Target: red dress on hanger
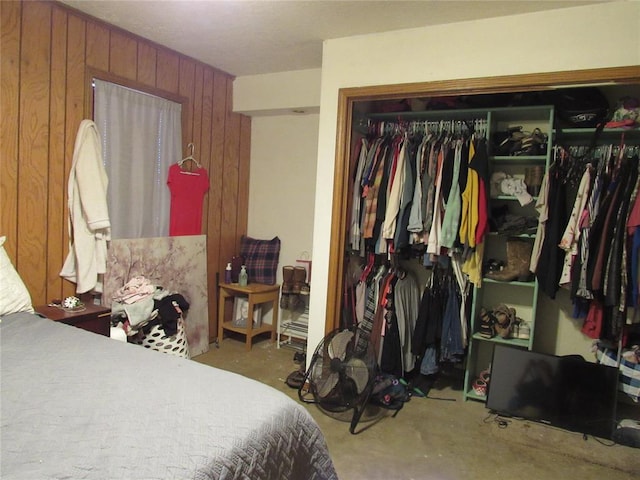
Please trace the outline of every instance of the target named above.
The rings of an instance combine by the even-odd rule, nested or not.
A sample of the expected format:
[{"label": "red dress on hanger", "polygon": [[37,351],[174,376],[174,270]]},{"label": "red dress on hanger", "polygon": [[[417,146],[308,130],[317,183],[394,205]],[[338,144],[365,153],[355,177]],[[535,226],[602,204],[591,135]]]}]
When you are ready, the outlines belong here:
[{"label": "red dress on hanger", "polygon": [[171,193],[169,236],[201,235],[202,209],[204,196],[209,188],[209,181],[207,171],[203,168],[199,168],[191,172],[183,171],[178,164],[173,164],[169,169],[167,184]]}]

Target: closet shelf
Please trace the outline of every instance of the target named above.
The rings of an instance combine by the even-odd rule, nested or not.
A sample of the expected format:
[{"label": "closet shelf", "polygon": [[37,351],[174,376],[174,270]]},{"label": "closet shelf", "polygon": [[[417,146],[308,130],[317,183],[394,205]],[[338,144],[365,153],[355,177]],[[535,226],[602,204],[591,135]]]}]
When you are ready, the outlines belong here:
[{"label": "closet shelf", "polygon": [[497,236],[495,237],[514,238],[535,239],[536,235],[535,233],[519,233],[497,232],[490,232],[486,235]]},{"label": "closet shelf", "polygon": [[[473,383],[491,362],[494,347],[499,343],[516,348],[533,349],[539,287],[536,279],[527,282],[494,280],[484,277],[481,286],[474,286],[471,313],[471,324],[465,376],[464,399],[486,401],[486,397],[479,395],[473,391]],[[495,140],[496,132],[502,135],[511,127],[521,127],[523,131],[531,131],[536,128],[548,135],[545,154],[541,155],[493,155],[489,152],[489,173],[503,172],[514,176],[526,178],[527,167],[540,167],[545,173],[550,165],[553,137],[554,107],[549,105],[515,107],[493,108],[487,109],[488,129],[487,138]],[[492,308],[501,303],[517,309],[518,313],[530,325],[530,339],[493,337],[487,338],[479,334],[481,324],[480,315],[482,308]],[[532,229],[522,229],[522,233],[492,232],[485,237],[485,255],[504,261],[508,264],[509,256],[508,250],[510,239],[515,237],[532,244],[536,236]],[[536,196],[530,204],[521,206],[515,195],[500,195],[488,198],[490,211],[493,207],[506,208],[509,213],[522,216],[523,209],[530,212],[535,208]]]},{"label": "closet shelf", "polygon": [[535,281],[526,282],[518,281],[503,281],[495,280],[488,278],[483,278],[483,282],[486,283],[497,284],[501,284],[507,286],[519,286],[524,287],[531,288],[535,287]]},{"label": "closet shelf", "polygon": [[[558,129],[554,131],[554,140],[556,144],[590,145],[594,138],[596,129],[592,128],[572,128],[570,129]],[[640,140],[640,128],[628,129],[630,128],[616,128],[608,129],[604,128],[598,137],[598,143],[601,144],[604,142],[614,143],[619,143],[623,135],[625,140],[635,143]]]},{"label": "closet shelf", "polygon": [[525,348],[529,348],[529,339],[516,339],[512,338],[508,339],[504,339],[500,337],[487,338],[482,336],[478,333],[473,333],[473,339],[477,340],[481,340],[487,342],[503,344],[513,346]]},{"label": "closet shelf", "polygon": [[[518,201],[517,197],[510,195],[497,195],[499,196],[491,197],[491,200],[495,200],[512,201]],[[533,204],[537,200],[537,196],[533,196]]]},{"label": "closet shelf", "polygon": [[547,155],[526,156],[490,156],[490,160],[495,163],[508,164],[521,165],[526,162],[533,163],[538,163],[544,165],[547,159]]},{"label": "closet shelf", "polygon": [[481,401],[486,401],[487,398],[486,395],[480,395],[476,393],[473,389],[471,389],[466,392],[466,397]]},{"label": "closet shelf", "polygon": [[553,105],[533,105],[529,106],[519,106],[492,108],[488,109],[493,121],[506,122],[515,125],[519,122],[547,122],[551,123],[553,120]]},{"label": "closet shelf", "polygon": [[397,121],[398,119],[405,120],[468,120],[472,118],[487,118],[487,109],[457,109],[455,110],[442,110],[420,111],[411,111],[380,113],[369,113],[366,117],[371,120],[380,120]]},{"label": "closet shelf", "polygon": [[554,108],[549,105],[536,105],[532,106],[486,108],[455,109],[449,110],[400,111],[398,112],[370,113],[365,117],[372,120],[387,120],[391,121],[404,120],[468,120],[472,118],[483,118],[492,117],[491,120],[502,122],[507,121],[511,123],[516,123],[522,121],[549,121],[549,113]]},{"label": "closet shelf", "polygon": [[[557,128],[553,130],[554,135],[571,136],[589,136],[594,134],[596,130],[595,128]],[[633,128],[606,128],[601,131],[601,137],[610,136],[619,136],[624,133],[625,136],[629,135],[635,138],[640,136],[640,127]]]}]

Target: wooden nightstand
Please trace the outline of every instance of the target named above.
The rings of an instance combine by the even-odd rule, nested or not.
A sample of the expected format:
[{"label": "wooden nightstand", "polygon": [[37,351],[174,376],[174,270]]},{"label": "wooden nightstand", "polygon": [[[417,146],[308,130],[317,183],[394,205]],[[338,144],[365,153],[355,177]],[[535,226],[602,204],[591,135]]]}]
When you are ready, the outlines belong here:
[{"label": "wooden nightstand", "polygon": [[[251,350],[253,337],[262,333],[269,332],[271,337],[271,342],[275,340],[276,331],[278,320],[278,307],[280,287],[278,284],[270,285],[252,283],[242,287],[238,284],[230,284],[220,283],[219,288],[218,329],[218,342],[222,342],[224,330],[227,330],[246,335],[246,350]],[[248,321],[246,327],[233,326],[233,321],[225,321],[225,308],[227,299],[237,297],[246,297],[248,301],[248,319],[254,319],[254,306],[264,303],[272,303],[273,319],[271,324],[263,323],[255,328],[252,321]]]},{"label": "wooden nightstand", "polygon": [[88,331],[106,336],[110,336],[110,322],[111,310],[101,305],[90,304],[86,304],[84,310],[77,312],[68,312],[59,307],[51,306],[38,306],[34,309],[39,313],[54,321],[59,321]]}]

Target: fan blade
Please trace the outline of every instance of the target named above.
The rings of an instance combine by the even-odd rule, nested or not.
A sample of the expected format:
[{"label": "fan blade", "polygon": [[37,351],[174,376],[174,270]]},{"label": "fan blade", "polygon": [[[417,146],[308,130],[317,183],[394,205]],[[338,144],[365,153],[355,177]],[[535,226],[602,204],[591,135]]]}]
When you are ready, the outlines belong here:
[{"label": "fan blade", "polygon": [[343,330],[335,335],[331,340],[328,347],[328,353],[331,358],[339,358],[340,360],[344,360],[346,355],[346,350],[349,343],[353,337],[353,332],[349,330]]},{"label": "fan blade", "polygon": [[337,385],[339,378],[339,374],[335,372],[330,372],[326,376],[318,378],[317,383],[317,388],[318,396],[322,398],[327,397],[335,387]]},{"label": "fan blade", "polygon": [[345,364],[345,374],[349,377],[354,380],[358,394],[362,393],[366,387],[369,380],[369,372],[366,363],[362,360],[358,358],[350,358]]}]

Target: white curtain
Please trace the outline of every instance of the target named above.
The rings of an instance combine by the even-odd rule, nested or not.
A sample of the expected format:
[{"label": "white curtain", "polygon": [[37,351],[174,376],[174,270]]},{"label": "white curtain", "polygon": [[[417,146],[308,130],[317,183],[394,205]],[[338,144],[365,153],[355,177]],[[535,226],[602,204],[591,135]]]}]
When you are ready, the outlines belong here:
[{"label": "white curtain", "polygon": [[112,238],[140,238],[168,236],[169,228],[170,192],[166,183],[169,166],[182,158],[181,134],[181,104],[94,78],[94,120],[101,135],[105,168],[109,179],[108,198]]}]

